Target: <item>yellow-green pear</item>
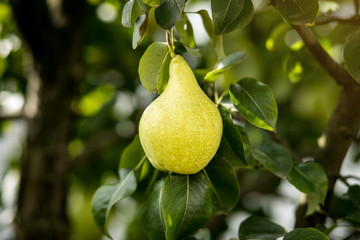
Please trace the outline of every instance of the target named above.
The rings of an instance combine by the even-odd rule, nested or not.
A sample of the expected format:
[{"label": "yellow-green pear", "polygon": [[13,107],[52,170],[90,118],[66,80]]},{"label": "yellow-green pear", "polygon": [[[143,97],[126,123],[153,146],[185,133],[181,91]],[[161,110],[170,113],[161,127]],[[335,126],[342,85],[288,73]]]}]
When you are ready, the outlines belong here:
[{"label": "yellow-green pear", "polygon": [[221,117],[216,106],[206,95],[199,86],[191,69],[186,62],[180,55],[176,55],[171,61],[170,66],[170,76],[167,87],[163,93],[146,108],[141,118],[139,126],[139,135],[142,146],[149,160],[155,168],[161,171],[167,171],[182,174],[192,174],[196,173],[204,168],[214,156],[220,144],[223,126]]}]

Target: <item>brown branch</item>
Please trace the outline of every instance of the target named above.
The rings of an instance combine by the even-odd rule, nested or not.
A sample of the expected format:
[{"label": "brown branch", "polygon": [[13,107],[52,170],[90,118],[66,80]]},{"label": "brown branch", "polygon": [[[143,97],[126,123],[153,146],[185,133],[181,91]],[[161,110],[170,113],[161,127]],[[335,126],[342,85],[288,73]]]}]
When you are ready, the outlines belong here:
[{"label": "brown branch", "polygon": [[332,14],[328,15],[320,15],[315,21],[315,25],[322,25],[327,24],[332,22],[336,22],[340,23],[349,24],[360,25],[360,16],[358,15],[353,16],[349,18],[345,18],[337,15],[335,14]]},{"label": "brown branch", "polygon": [[303,25],[291,25],[298,33],[302,39],[304,43],[314,57],[322,67],[329,75],[335,79],[338,84],[347,87],[354,87],[357,85],[356,82],[344,68],[333,60],[320,44],[314,34],[310,30],[309,28]]},{"label": "brown branch", "polygon": [[352,0],[354,1],[355,15],[358,16],[359,16],[359,11],[360,5],[359,0]]}]

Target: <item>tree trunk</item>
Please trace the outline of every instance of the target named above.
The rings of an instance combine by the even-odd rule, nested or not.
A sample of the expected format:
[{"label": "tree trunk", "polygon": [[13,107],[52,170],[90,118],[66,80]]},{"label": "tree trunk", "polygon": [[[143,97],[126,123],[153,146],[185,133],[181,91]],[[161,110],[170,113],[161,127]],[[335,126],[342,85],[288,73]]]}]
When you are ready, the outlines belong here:
[{"label": "tree trunk", "polygon": [[50,240],[62,240],[69,239],[70,233],[70,225],[66,214],[68,165],[69,161],[67,149],[72,122],[74,118],[71,109],[71,102],[77,93],[79,82],[82,76],[82,54],[84,31],[84,20],[86,4],[86,0],[63,0],[62,8],[58,8],[59,19],[52,18],[46,0],[13,0],[11,3],[15,19],[32,57],[33,74],[29,74],[27,104],[25,111],[28,123],[28,137],[22,161],[21,178],[18,203],[18,211],[16,221],[16,229],[17,239],[26,240],[35,239]]}]

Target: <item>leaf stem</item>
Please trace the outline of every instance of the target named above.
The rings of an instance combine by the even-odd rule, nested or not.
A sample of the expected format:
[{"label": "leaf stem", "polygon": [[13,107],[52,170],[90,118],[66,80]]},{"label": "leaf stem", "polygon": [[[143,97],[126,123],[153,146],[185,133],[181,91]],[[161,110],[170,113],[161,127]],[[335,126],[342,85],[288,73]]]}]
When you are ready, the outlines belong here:
[{"label": "leaf stem", "polygon": [[[166,32],[166,39],[168,46],[169,49],[171,54],[171,57],[174,58],[176,54],[175,53],[173,49],[173,29],[171,29],[171,37],[170,36],[170,32],[168,29]],[[170,43],[170,38],[171,38],[171,42]]]},{"label": "leaf stem", "polygon": [[218,99],[219,99],[218,93],[216,85],[216,82],[213,82],[213,88],[215,101],[216,105],[218,103]]},{"label": "leaf stem", "polygon": [[136,166],[135,165],[134,171],[137,171],[145,161],[146,160],[146,156],[145,154]]},{"label": "leaf stem", "polygon": [[223,36],[221,35],[217,36],[216,35],[216,40],[214,45],[216,53],[217,53],[218,58],[218,62],[219,62],[224,59],[226,55],[225,54],[223,44]]}]

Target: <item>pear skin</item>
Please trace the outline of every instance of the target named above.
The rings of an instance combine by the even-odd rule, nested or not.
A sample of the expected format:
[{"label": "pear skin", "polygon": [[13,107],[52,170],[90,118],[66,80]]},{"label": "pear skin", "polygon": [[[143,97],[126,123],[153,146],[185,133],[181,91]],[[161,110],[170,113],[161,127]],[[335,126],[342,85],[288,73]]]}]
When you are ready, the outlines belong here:
[{"label": "pear skin", "polygon": [[141,144],[149,160],[155,168],[161,171],[167,171],[182,174],[195,174],[204,168],[214,156],[220,144],[223,128],[222,120],[219,112],[216,106],[206,95],[199,86],[191,69],[187,63],[180,55],[176,55],[171,61],[170,66],[170,76],[167,87],[163,93],[146,108],[141,118],[139,126],[139,135]]}]

